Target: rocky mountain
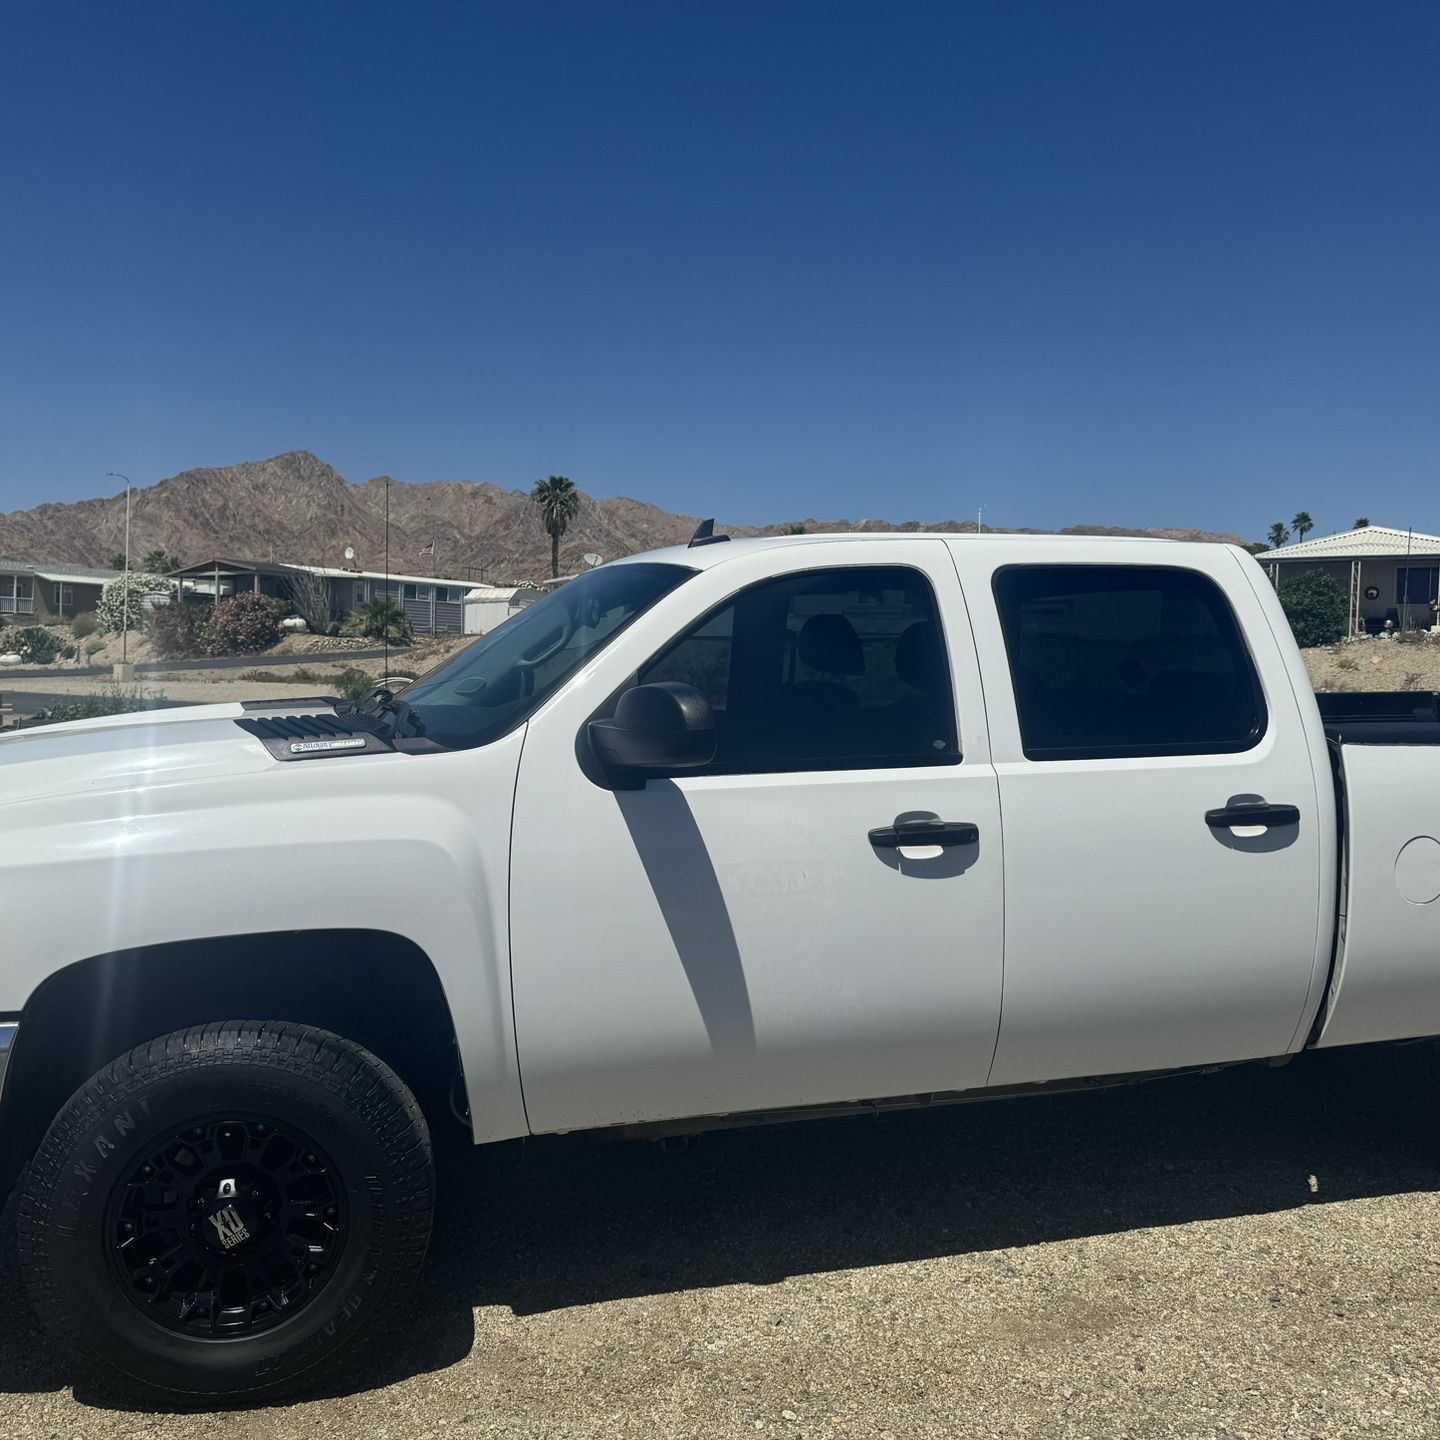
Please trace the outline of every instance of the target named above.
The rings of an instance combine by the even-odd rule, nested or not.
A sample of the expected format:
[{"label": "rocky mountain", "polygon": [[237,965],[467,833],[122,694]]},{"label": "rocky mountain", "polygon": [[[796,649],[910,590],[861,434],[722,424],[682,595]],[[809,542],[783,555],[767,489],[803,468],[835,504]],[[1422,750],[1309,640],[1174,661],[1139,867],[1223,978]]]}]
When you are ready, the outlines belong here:
[{"label": "rocky mountain", "polygon": [[[221,468],[188,470],[131,494],[131,555],[160,547],[191,565],[215,557],[340,565],[347,545],[355,548],[360,569],[384,568],[386,476],[354,485],[310,452],[296,451],[267,460]],[[525,490],[505,490],[487,482],[389,483],[389,567],[392,571],[499,580],[535,579],[549,574],[549,542]],[[116,496],[0,514],[0,555],[26,560],[101,565],[124,546],[124,492]],[[688,539],[699,520],[624,497],[598,499],[585,495],[561,546],[562,572],[577,570],[588,551],[610,558]],[[821,521],[811,518],[763,527],[720,525],[735,537],[778,533],[797,523],[809,531],[974,531],[974,522]],[[1238,537],[1191,530],[1136,530],[1082,526],[1061,533],[1133,535],[1228,541]],[[420,558],[419,549],[434,541],[436,558]]]}]

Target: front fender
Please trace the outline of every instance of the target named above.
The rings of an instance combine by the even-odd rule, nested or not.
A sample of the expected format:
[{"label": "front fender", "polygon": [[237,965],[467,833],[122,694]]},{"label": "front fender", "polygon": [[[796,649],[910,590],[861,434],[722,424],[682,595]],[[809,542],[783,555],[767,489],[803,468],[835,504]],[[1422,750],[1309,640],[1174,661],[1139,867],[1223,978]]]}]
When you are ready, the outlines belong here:
[{"label": "front fender", "polygon": [[96,793],[71,793],[5,806],[5,843],[0,858],[0,1012],[19,1013],[38,986],[58,969],[99,954],[262,931],[371,930],[401,935],[422,950],[436,969],[454,1023],[477,1142],[526,1134],[511,1008],[507,908],[511,811],[523,730],[483,749],[449,754],[356,756],[268,766],[260,771],[167,781]]}]

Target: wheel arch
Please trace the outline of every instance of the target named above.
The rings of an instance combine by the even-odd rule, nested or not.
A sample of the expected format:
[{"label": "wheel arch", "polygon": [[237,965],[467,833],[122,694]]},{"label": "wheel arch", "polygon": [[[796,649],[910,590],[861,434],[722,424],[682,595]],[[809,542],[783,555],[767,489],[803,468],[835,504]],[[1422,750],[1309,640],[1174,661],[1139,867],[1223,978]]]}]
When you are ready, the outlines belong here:
[{"label": "wheel arch", "polygon": [[358,1043],[384,1060],[412,1090],[433,1126],[445,1123],[453,1092],[463,1106],[465,1097],[454,1023],[439,973],[427,954],[410,938],[379,930],[337,928],[219,936],[99,954],[64,966],[47,977],[31,994],[23,1010],[0,1109],[0,1183],[6,1190],[69,1096],[102,1066],[142,1041],[205,1022],[255,1017],[321,1026]]}]

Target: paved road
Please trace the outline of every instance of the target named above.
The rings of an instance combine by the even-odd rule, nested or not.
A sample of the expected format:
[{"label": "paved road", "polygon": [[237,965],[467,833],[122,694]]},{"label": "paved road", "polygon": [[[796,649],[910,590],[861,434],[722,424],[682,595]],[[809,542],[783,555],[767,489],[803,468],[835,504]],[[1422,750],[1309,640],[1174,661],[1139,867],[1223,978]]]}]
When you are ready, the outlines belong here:
[{"label": "paved road", "polygon": [[[288,666],[325,666],[386,657],[383,648],[365,650],[326,651],[307,655],[212,657],[198,659],[145,662],[135,665],[137,673],[178,672],[220,670],[271,670]],[[110,667],[63,665],[59,667],[18,667],[0,670],[0,687],[11,678],[41,678],[59,676],[67,678],[109,678],[113,673]],[[405,652],[396,648],[389,653],[399,659]]]},{"label": "paved road", "polygon": [[75,1374],[36,1331],[6,1247],[0,1254],[0,1436],[279,1439],[283,1437],[734,1437],[1028,1437],[1062,1440],[1440,1436],[1440,1168],[1435,1120],[1440,1060],[1428,1044],[1066,1097],[710,1135],[682,1153],[576,1139],[443,1151],[442,1211],[426,1277],[388,1338],[326,1388],[291,1406],[186,1414]]}]

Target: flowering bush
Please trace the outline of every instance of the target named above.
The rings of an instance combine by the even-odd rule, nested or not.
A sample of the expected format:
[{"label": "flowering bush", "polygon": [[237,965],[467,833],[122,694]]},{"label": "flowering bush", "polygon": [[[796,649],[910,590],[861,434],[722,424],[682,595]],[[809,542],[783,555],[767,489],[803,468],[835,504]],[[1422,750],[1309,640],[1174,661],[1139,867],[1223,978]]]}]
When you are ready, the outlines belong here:
[{"label": "flowering bush", "polygon": [[281,620],[288,611],[282,603],[258,593],[246,592],[218,602],[213,609],[213,653],[234,655],[255,653],[270,648],[282,638]]},{"label": "flowering bush", "polygon": [[109,632],[118,632],[125,628],[126,596],[128,592],[129,629],[137,629],[141,625],[145,611],[144,600],[147,595],[174,595],[174,583],[153,573],[134,572],[110,582],[105,586],[95,612],[96,618],[101,627]]}]

